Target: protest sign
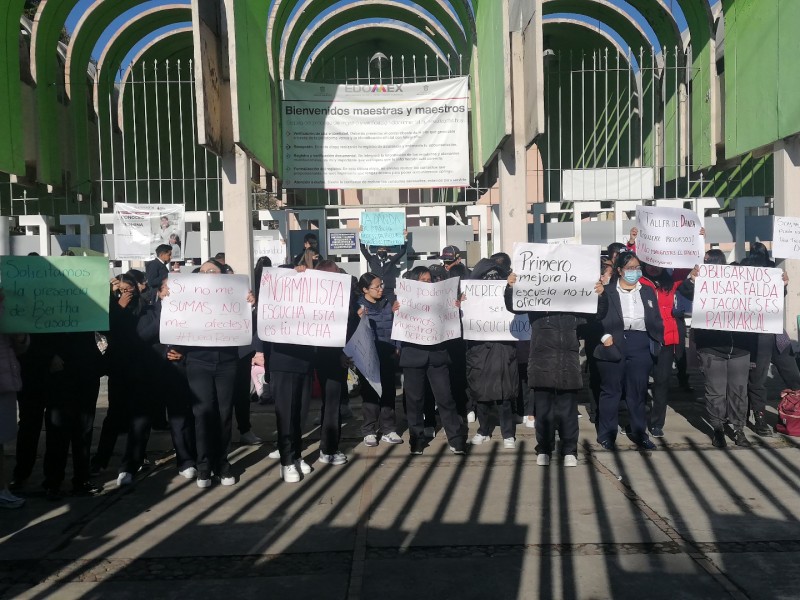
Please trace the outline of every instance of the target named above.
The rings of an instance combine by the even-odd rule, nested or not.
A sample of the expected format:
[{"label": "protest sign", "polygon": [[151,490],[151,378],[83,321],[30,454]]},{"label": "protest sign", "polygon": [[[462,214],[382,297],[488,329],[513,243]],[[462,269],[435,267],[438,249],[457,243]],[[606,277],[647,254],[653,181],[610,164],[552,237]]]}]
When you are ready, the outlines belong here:
[{"label": "protest sign", "polygon": [[426,283],[405,279],[397,279],[395,290],[400,306],[394,317],[391,339],[422,345],[434,345],[461,336],[459,309],[456,305],[459,279],[454,278],[435,283]]},{"label": "protest sign", "polygon": [[162,244],[172,246],[172,260],[180,260],[184,259],[182,250],[185,239],[185,220],[184,205],[162,204],[154,205],[114,203],[114,241],[115,259],[120,260],[148,260],[154,258],[156,247]]},{"label": "protest sign", "polygon": [[293,269],[268,268],[263,271],[260,283],[258,310],[258,337],[269,342],[326,347],[345,347],[351,292],[351,277],[345,274],[311,270],[300,273]]},{"label": "protest sign", "polygon": [[357,369],[366,379],[379,396],[383,395],[380,377],[380,363],[375,341],[375,336],[368,318],[362,318],[357,329],[344,348],[344,354],[352,359]]},{"label": "protest sign", "polygon": [[250,345],[252,339],[252,311],[247,299],[249,291],[249,282],[247,276],[241,275],[197,274],[172,274],[168,278],[169,295],[163,299],[160,326],[160,343],[187,346],[217,347]]},{"label": "protest sign", "polygon": [[783,258],[800,259],[800,218],[775,216],[773,224],[772,253],[774,258]]},{"label": "protest sign", "polygon": [[553,311],[587,313],[595,313],[597,309],[597,296],[594,289],[600,274],[600,247],[592,245],[550,244],[537,244],[519,243],[514,246],[513,269],[518,278],[513,288],[513,308],[517,311]]},{"label": "protest sign", "polygon": [[747,267],[735,265],[720,265],[704,264],[699,266],[699,273],[695,283],[695,291],[692,315],[692,328],[731,331],[782,334],[784,325],[784,286],[782,278],[783,272],[776,268]]},{"label": "protest sign", "polygon": [[287,252],[285,240],[260,237],[255,237],[253,241],[254,253],[254,261],[257,261],[260,257],[265,256],[269,257],[273,266],[277,267],[287,262]]},{"label": "protest sign", "polygon": [[0,331],[7,333],[45,333],[93,331],[108,331],[109,287],[110,273],[107,259],[103,257],[25,257],[5,256],[0,259],[1,280],[5,296],[3,313],[0,319]]},{"label": "protest sign", "polygon": [[530,323],[527,315],[515,315],[506,309],[504,297],[506,286],[506,281],[482,281],[464,280],[461,285],[462,292],[465,296],[465,300],[461,304],[461,317],[463,329],[463,336],[465,340],[487,341],[503,341],[530,340]]},{"label": "protest sign", "polygon": [[691,268],[703,262],[705,243],[700,231],[702,227],[698,215],[692,211],[679,208],[637,206],[637,224],[639,232],[636,242],[636,253],[641,262],[664,268]]},{"label": "protest sign", "polygon": [[363,212],[361,216],[361,224],[362,230],[360,236],[361,243],[367,246],[388,246],[401,245],[404,243],[405,217],[405,212]]},{"label": "protest sign", "polygon": [[337,189],[376,189],[462,187],[469,183],[469,89],[467,76],[443,80],[414,83],[328,84],[286,80],[282,82],[283,184],[286,188]]}]

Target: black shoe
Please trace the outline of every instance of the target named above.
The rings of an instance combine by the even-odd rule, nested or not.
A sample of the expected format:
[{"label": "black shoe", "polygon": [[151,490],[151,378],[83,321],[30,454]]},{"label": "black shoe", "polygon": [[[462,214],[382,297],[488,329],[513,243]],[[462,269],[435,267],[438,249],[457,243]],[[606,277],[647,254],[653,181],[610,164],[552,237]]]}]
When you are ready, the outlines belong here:
[{"label": "black shoe", "polygon": [[747,448],[752,448],[751,442],[747,439],[743,429],[737,429],[734,433],[734,441],[735,445],[740,447]]},{"label": "black shoe", "polygon": [[412,439],[414,440],[410,440],[410,454],[415,455],[422,455],[426,445],[424,441],[420,440]]},{"label": "black shoe", "polygon": [[640,449],[649,450],[655,450],[658,448],[657,447],[654,442],[653,443],[650,439],[646,439],[637,443]]},{"label": "black shoe", "polygon": [[58,488],[45,488],[45,498],[49,501],[55,502],[63,500],[64,496],[63,492]]},{"label": "black shoe", "polygon": [[16,491],[20,490],[24,487],[25,483],[25,480],[16,480],[16,479],[11,481],[8,485],[8,489],[11,491]]},{"label": "black shoe", "polygon": [[771,428],[766,422],[764,412],[758,412],[754,414],[754,423],[753,430],[757,435],[765,437],[772,437],[773,433]]},{"label": "black shoe", "polygon": [[611,440],[604,440],[599,442],[600,446],[605,450],[612,451],[616,449],[615,442]]},{"label": "black shoe", "polygon": [[725,435],[724,430],[720,428],[721,429],[715,429],[712,436],[712,445],[718,448],[722,448],[726,447],[727,443]]},{"label": "black shoe", "polygon": [[664,432],[662,428],[651,428],[650,431],[652,437],[657,438],[663,438],[664,436]]},{"label": "black shoe", "polygon": [[94,496],[102,492],[102,488],[89,481],[77,484],[73,484],[73,488],[72,493],[73,496]]}]

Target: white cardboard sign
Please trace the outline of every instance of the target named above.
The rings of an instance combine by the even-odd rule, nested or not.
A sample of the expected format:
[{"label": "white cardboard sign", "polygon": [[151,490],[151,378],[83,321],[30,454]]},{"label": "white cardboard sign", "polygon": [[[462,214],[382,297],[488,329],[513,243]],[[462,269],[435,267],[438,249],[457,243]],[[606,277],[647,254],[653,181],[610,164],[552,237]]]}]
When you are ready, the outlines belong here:
[{"label": "white cardboard sign", "polygon": [[171,246],[172,252],[172,260],[184,260],[183,249],[185,241],[185,214],[184,205],[159,204],[155,205],[114,203],[114,250],[116,260],[149,260],[154,258],[157,246],[164,244]]},{"label": "white cardboard sign", "polygon": [[691,268],[703,262],[704,248],[704,240],[700,233],[702,226],[698,216],[695,212],[681,208],[640,206],[636,208],[639,234],[636,240],[636,254],[642,262],[662,268]]},{"label": "white cardboard sign", "polygon": [[435,283],[426,283],[405,279],[397,279],[395,290],[400,307],[394,317],[391,339],[420,345],[435,345],[448,340],[461,337],[460,312],[456,304],[459,279],[455,278]]},{"label": "white cardboard sign", "polygon": [[692,317],[692,327],[698,329],[781,334],[784,327],[784,288],[781,269],[773,268],[749,267],[734,265],[716,265],[704,264],[699,266],[699,274],[696,280]]},{"label": "white cardboard sign", "polygon": [[506,309],[504,297],[505,291],[507,285],[505,281],[492,281],[466,280],[460,285],[465,298],[461,305],[463,336],[465,340],[486,341],[505,341],[530,340],[530,323],[527,315],[515,315]]},{"label": "white cardboard sign", "polygon": [[596,245],[551,244],[539,244],[519,243],[514,245],[513,270],[518,277],[513,289],[513,307],[515,311],[546,311],[588,313],[597,313],[597,297],[594,288],[600,277],[600,247]]},{"label": "white cardboard sign", "polygon": [[800,259],[800,218],[792,217],[775,216],[773,224],[773,232],[772,253],[774,258],[781,258]]},{"label": "white cardboard sign", "polygon": [[262,340],[279,343],[328,347],[345,347],[351,294],[351,277],[345,274],[311,270],[300,273],[293,269],[268,268],[263,271],[260,284],[257,325],[258,337]]},{"label": "white cardboard sign", "polygon": [[247,298],[249,291],[249,281],[246,275],[192,274],[172,274],[168,278],[169,296],[163,299],[160,326],[160,340],[162,344],[209,347],[246,346],[252,342],[252,310]]}]

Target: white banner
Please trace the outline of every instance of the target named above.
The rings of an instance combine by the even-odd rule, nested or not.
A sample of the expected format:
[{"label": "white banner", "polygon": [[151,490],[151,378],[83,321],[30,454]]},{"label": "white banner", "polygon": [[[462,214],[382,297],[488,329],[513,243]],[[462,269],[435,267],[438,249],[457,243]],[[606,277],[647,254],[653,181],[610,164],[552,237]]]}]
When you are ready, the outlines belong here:
[{"label": "white banner", "polygon": [[255,237],[253,241],[254,255],[254,262],[263,256],[269,256],[273,267],[277,267],[287,262],[287,248],[284,240],[259,237]]},{"label": "white banner", "polygon": [[636,242],[636,253],[640,261],[654,266],[666,268],[693,268],[703,262],[705,243],[700,233],[702,227],[698,216],[695,212],[680,208],[638,206],[636,210],[637,225],[639,232]]},{"label": "white banner", "polygon": [[163,243],[172,247],[172,260],[184,260],[183,251],[185,236],[185,226],[184,205],[170,204],[153,205],[114,203],[114,241],[115,259],[120,260],[149,260],[155,258],[155,248]]},{"label": "white banner", "polygon": [[456,305],[459,279],[455,278],[435,283],[426,283],[405,279],[397,279],[395,290],[401,308],[394,315],[392,334],[392,339],[422,345],[434,345],[452,339],[461,337],[459,309]]},{"label": "white banner", "polygon": [[589,169],[567,170],[563,171],[562,201],[640,200],[654,199],[654,172],[652,168],[611,168],[609,169]]},{"label": "white banner", "polygon": [[527,315],[516,315],[508,311],[505,306],[504,294],[507,285],[505,281],[492,281],[464,280],[461,284],[461,289],[466,298],[461,304],[463,334],[464,340],[489,341],[502,341],[529,340],[531,335],[530,324]]},{"label": "white banner", "polygon": [[283,184],[285,188],[347,189],[464,187],[469,183],[468,99],[468,78],[461,77],[447,80],[397,84],[339,85],[283,81]]},{"label": "white banner", "polygon": [[369,323],[369,318],[362,318],[357,329],[344,348],[344,354],[352,359],[357,369],[366,379],[379,396],[383,395],[380,374],[380,363],[375,341],[375,335]]},{"label": "white banner", "polygon": [[252,309],[246,298],[250,290],[248,277],[244,275],[194,274],[179,274],[171,273],[168,280],[169,296],[163,299],[160,326],[160,340],[162,344],[211,347],[250,345],[252,339]]},{"label": "white banner", "polygon": [[311,270],[300,273],[293,269],[268,268],[263,271],[260,285],[257,326],[258,337],[264,341],[301,345],[331,347],[345,347],[351,294],[351,277],[345,274]]},{"label": "white banner", "polygon": [[783,258],[800,259],[800,218],[790,217],[775,216],[773,224],[772,252],[773,258]]},{"label": "white banner", "polygon": [[781,334],[784,327],[784,290],[782,270],[775,268],[747,267],[735,265],[721,265],[701,264],[699,268],[699,275],[695,282],[695,291],[692,316],[692,328],[701,329]]},{"label": "white banner", "polygon": [[597,313],[597,295],[594,288],[600,277],[600,247],[595,245],[541,244],[518,243],[514,245],[513,270],[518,277],[513,289],[513,308],[517,311],[544,311],[590,313]]}]

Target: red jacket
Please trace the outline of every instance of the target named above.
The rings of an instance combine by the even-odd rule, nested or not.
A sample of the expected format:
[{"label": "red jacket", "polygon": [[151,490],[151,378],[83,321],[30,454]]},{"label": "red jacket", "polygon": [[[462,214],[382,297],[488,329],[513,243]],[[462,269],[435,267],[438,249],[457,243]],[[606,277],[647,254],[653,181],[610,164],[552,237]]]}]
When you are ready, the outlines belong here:
[{"label": "red jacket", "polygon": [[646,277],[641,277],[641,283],[650,287],[656,292],[657,299],[664,327],[664,345],[677,345],[681,342],[677,323],[673,314],[673,310],[675,305],[675,295],[678,289],[690,271],[685,269],[676,269],[673,273],[673,284],[671,288],[666,290],[659,288],[651,281]]}]

